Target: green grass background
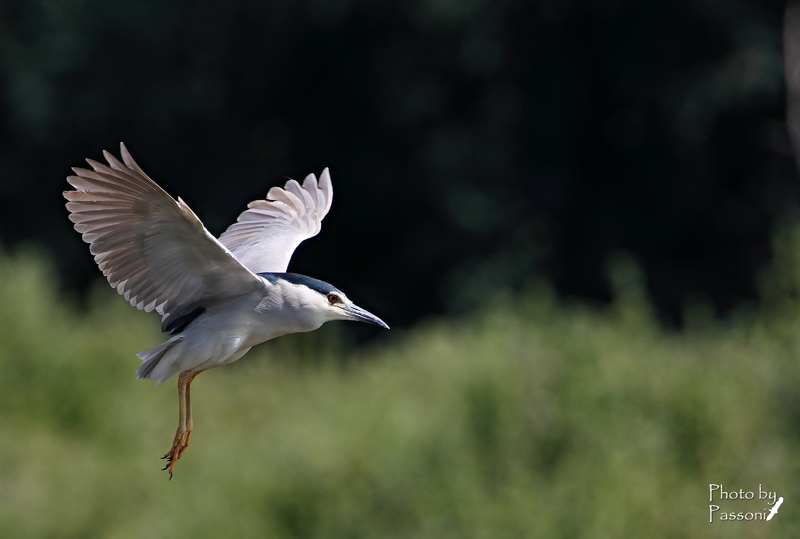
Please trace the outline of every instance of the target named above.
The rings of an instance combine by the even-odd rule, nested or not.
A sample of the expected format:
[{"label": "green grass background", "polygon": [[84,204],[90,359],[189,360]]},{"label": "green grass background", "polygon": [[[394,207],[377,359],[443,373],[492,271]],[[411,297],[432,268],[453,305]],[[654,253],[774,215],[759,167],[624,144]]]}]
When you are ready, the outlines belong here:
[{"label": "green grass background", "polygon": [[[717,321],[701,300],[688,305],[685,330],[667,330],[654,318],[636,264],[622,255],[609,265],[616,300],[606,308],[557,300],[547,285],[533,283],[523,294],[498,294],[470,317],[427,321],[408,331],[393,330],[369,346],[355,347],[335,322],[312,334],[284,337],[255,349],[236,364],[202,374],[192,386],[196,433],[171,482],[161,468],[178,420],[174,379],[154,390],[151,382],[135,380],[136,352],[160,342],[157,317],[136,311],[106,286],[98,286],[84,309],[59,294],[45,257],[29,252],[0,255],[0,537],[111,538],[234,537],[450,538],[473,537],[798,537],[800,529],[800,228],[787,225],[777,236],[775,265],[763,274],[762,301]],[[709,483],[722,484],[725,490],[757,491],[759,484],[786,499],[772,522],[709,522]],[[718,501],[723,511],[762,511],[767,504],[757,501]]]}]

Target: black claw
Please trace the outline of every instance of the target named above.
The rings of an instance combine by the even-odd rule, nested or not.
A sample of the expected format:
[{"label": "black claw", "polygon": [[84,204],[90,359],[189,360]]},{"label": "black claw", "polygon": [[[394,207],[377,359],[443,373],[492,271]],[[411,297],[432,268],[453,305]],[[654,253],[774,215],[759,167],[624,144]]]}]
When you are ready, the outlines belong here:
[{"label": "black claw", "polygon": [[169,467],[171,465],[167,464],[163,469],[162,467],[162,471],[166,471]]},{"label": "black claw", "polygon": [[166,454],[162,457],[161,458],[162,460],[167,458],[169,455],[170,454]]},{"label": "black claw", "polygon": [[170,482],[173,476],[171,472],[170,471],[170,476],[169,480]]}]

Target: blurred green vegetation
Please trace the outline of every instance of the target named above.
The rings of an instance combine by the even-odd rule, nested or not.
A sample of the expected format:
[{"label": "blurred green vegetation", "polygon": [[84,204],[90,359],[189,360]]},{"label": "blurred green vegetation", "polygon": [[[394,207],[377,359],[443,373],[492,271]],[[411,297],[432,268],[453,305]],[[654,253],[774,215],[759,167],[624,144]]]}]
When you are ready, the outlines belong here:
[{"label": "blurred green vegetation", "polygon": [[[356,349],[334,323],[313,334],[285,337],[260,347],[234,365],[202,374],[193,386],[196,431],[172,481],[159,470],[178,421],[174,380],[153,391],[151,382],[135,380],[136,352],[159,342],[157,317],[135,311],[105,286],[97,288],[84,307],[59,295],[45,256],[23,251],[0,259],[0,537],[438,537],[796,537],[800,531],[800,481],[800,228],[787,226],[776,237],[774,267],[764,274],[761,306],[742,308],[720,322],[700,300],[687,308],[687,327],[679,332],[661,327],[648,301],[637,265],[622,255],[609,264],[615,299],[609,308],[559,301],[546,285],[532,284],[524,294],[494,297],[468,319],[427,321],[410,331],[385,333],[384,340]],[[771,522],[708,523],[709,483],[722,484],[725,490],[775,491],[787,501]],[[720,502],[723,511],[763,511],[765,504],[757,500]]]}]

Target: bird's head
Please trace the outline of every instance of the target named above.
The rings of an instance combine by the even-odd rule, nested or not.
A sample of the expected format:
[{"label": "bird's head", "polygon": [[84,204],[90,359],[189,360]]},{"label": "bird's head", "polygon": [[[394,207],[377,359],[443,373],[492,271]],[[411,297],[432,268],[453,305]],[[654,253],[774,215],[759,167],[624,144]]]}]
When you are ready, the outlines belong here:
[{"label": "bird's head", "polygon": [[291,290],[291,295],[298,301],[298,305],[305,314],[314,319],[317,327],[323,323],[335,320],[348,320],[364,322],[384,328],[389,330],[389,326],[378,317],[354,304],[343,292],[328,283],[302,275],[289,273],[281,273],[265,274],[258,274],[269,279],[279,279],[284,287]]}]

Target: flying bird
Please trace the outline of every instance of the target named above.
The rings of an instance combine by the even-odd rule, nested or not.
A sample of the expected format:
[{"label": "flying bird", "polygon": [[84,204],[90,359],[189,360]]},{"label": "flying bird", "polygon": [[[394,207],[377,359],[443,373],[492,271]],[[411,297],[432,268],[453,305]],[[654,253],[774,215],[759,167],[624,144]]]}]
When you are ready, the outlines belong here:
[{"label": "flying bird", "polygon": [[190,391],[191,382],[200,372],[236,361],[256,345],[285,334],[313,331],[329,320],[352,320],[389,328],[381,319],[354,304],[342,291],[323,281],[286,271],[293,252],[301,242],[318,234],[323,219],[331,207],[333,192],[328,168],[323,170],[318,181],[314,173],[307,176],[302,185],[294,180],[270,189],[265,200],[254,201],[218,239],[209,233],[196,215],[180,197],[176,201],[144,173],[121,142],[122,162],[108,152],[102,152],[109,165],[86,159],[92,170],[78,168],[66,179],[75,190],[64,192],[71,222],[89,245],[94,259],[112,287],[138,309],[162,315],[162,331],[171,335],[168,341],[136,354],[143,361],[136,372],[138,378],[157,380],[156,386],[178,373],[179,425],[171,448],[164,456],[171,479],[177,460],[188,446],[193,427]]}]

